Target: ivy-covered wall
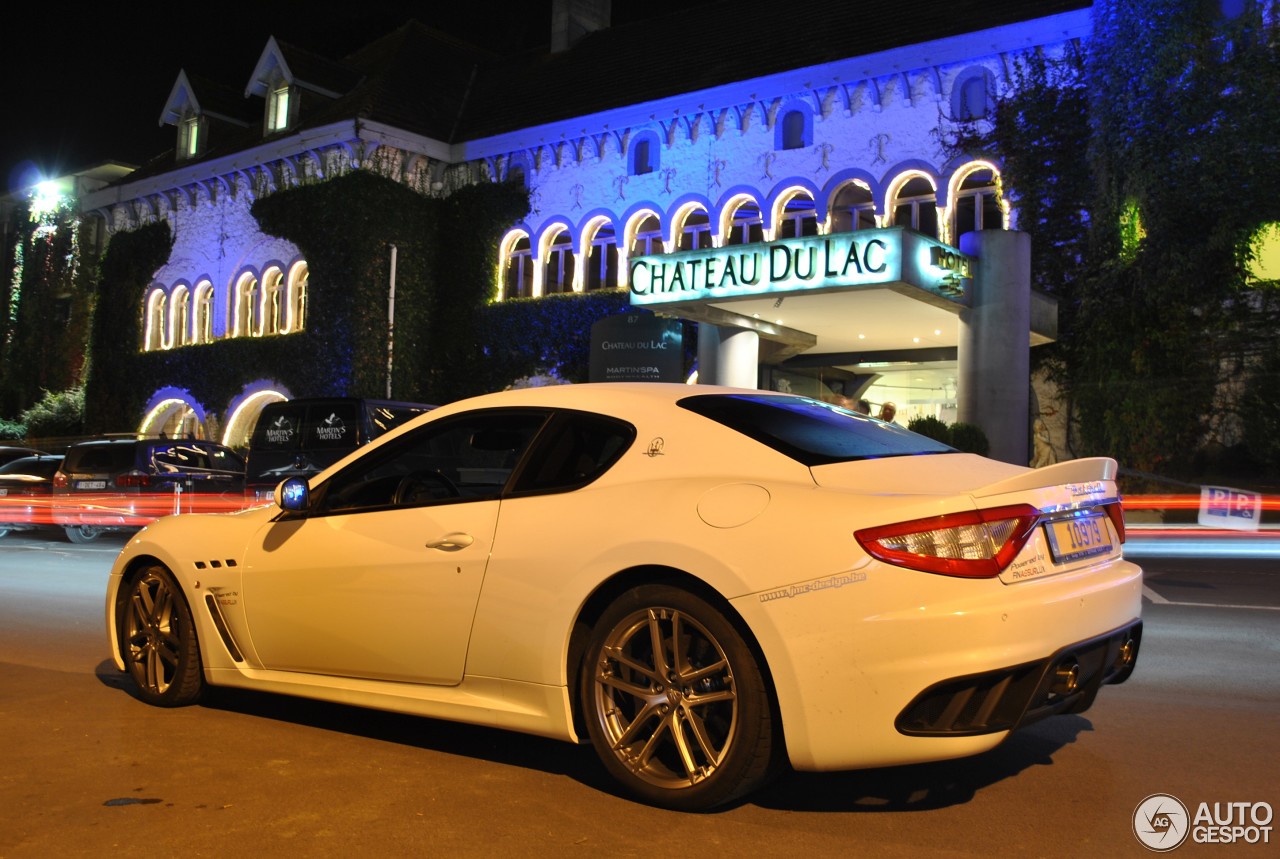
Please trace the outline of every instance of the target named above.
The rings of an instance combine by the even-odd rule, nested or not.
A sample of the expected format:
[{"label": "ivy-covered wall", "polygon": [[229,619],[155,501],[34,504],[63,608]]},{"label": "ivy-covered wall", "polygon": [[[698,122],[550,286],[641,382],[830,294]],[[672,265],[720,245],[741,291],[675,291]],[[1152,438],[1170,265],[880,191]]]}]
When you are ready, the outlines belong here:
[{"label": "ivy-covered wall", "polygon": [[[589,381],[591,333],[593,323],[605,317],[633,312],[625,290],[579,294],[564,294],[535,299],[515,299],[493,304],[484,309],[478,330],[484,353],[476,365],[483,373],[481,381],[489,391],[501,389],[516,379],[548,371],[567,382]],[[684,321],[683,328],[684,367],[686,377],[692,370],[696,353],[696,323]]]},{"label": "ivy-covered wall", "polygon": [[[632,311],[625,290],[552,296],[543,299],[494,302],[499,239],[527,208],[527,190],[513,183],[466,186],[445,199],[428,198],[373,173],[358,171],[337,179],[278,192],[255,202],[253,212],[264,232],[294,242],[309,265],[307,330],[291,335],[229,338],[209,344],[143,353],[137,350],[142,340],[144,298],[154,272],[167,260],[174,242],[164,221],[114,236],[102,261],[99,298],[90,340],[93,359],[86,390],[87,432],[127,431],[136,427],[150,394],[168,385],[185,389],[199,402],[216,411],[241,394],[246,383],[268,377],[288,387],[295,396],[348,395],[383,397],[386,393],[388,310],[392,245],[396,248],[393,398],[437,404],[505,388],[520,378],[549,372],[570,383],[589,380],[591,326],[600,318]],[[692,370],[696,348],[696,325],[684,323],[685,372]]]},{"label": "ivy-covered wall", "polygon": [[90,292],[85,282],[95,274],[94,259],[82,251],[79,232],[82,228],[69,205],[32,217],[26,204],[9,209],[4,227],[3,274],[0,290],[0,417],[14,417],[40,400],[44,393],[62,391],[78,386],[82,378]]}]

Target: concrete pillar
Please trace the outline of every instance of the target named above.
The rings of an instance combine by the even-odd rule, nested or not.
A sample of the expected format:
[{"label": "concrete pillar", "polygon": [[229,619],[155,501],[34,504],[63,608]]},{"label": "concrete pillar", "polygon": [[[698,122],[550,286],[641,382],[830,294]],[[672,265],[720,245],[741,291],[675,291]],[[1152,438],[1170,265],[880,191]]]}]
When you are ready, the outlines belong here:
[{"label": "concrete pillar", "polygon": [[733,327],[719,326],[701,321],[698,326],[698,347],[699,383],[754,389],[758,387],[759,335],[755,331]]},{"label": "concrete pillar", "polygon": [[960,251],[977,259],[973,279],[972,306],[960,313],[958,356],[958,421],[979,425],[989,438],[991,458],[1020,465],[1028,464],[1030,312],[1030,236],[1019,231],[985,230],[961,235]]}]

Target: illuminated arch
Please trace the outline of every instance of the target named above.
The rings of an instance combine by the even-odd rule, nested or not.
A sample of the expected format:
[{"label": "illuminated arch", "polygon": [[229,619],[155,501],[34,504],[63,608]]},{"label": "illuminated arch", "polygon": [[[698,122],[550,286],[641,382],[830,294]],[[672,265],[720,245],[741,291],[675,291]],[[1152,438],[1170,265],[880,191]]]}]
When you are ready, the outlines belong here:
[{"label": "illuminated arch", "polygon": [[536,262],[534,273],[534,297],[557,293],[572,292],[576,268],[576,256],[574,252],[574,233],[571,225],[561,219],[556,219],[545,226],[538,238]]},{"label": "illuminated arch", "polygon": [[920,168],[908,168],[897,174],[886,186],[885,203],[886,216],[884,220],[885,226],[905,226],[937,238],[947,220],[948,210],[938,199],[938,181],[932,173]]},{"label": "illuminated arch", "polygon": [[185,389],[168,387],[156,391],[149,400],[145,409],[145,415],[138,429],[138,434],[152,436],[164,435],[171,438],[205,438],[207,416],[204,407]]},{"label": "illuminated arch", "polygon": [[192,342],[191,333],[191,293],[186,284],[180,283],[174,286],[170,294],[167,333],[168,342],[165,348],[188,345]]},{"label": "illuminated arch", "polygon": [[192,314],[192,343],[198,344],[211,343],[213,339],[213,284],[207,280],[202,280],[197,283],[194,290],[194,304]]},{"label": "illuminated arch", "polygon": [[145,307],[145,322],[143,351],[155,351],[166,348],[165,337],[167,297],[162,287],[155,287],[147,295]]},{"label": "illuminated arch", "polygon": [[281,333],[292,333],[305,330],[308,306],[309,274],[309,265],[304,261],[297,261],[290,267],[285,294],[285,323]]},{"label": "illuminated arch", "polygon": [[[716,231],[713,235],[713,245],[718,248],[733,244],[750,244],[755,232],[752,227],[759,225],[760,240],[763,240],[763,218],[758,195],[752,190],[731,190],[721,202],[713,220],[716,225]],[[756,216],[753,223],[747,220],[737,218],[738,214],[745,207],[755,210]],[[739,237],[743,241],[734,241],[735,220],[741,221],[737,226],[740,232]]]},{"label": "illuminated arch", "polygon": [[287,312],[287,287],[283,270],[279,265],[271,264],[264,270],[261,282],[259,301],[257,335],[269,335],[283,333],[287,326],[286,316]]},{"label": "illuminated arch", "polygon": [[[954,245],[958,240],[967,219],[961,217],[961,207],[968,200],[976,195],[974,220],[977,228],[990,229],[1010,229],[1010,207],[1002,191],[1000,170],[992,161],[976,160],[964,164],[953,172],[947,183],[947,196],[949,216],[945,222],[944,234],[939,236],[942,241]],[[989,173],[991,177],[991,201],[981,199],[986,195],[977,190],[977,186],[967,187],[966,183],[973,184],[969,181],[982,173]],[[987,224],[983,215],[988,209],[999,218],[997,224]]]},{"label": "illuminated arch", "polygon": [[882,225],[882,215],[877,212],[874,187],[865,178],[854,176],[831,186],[826,197],[825,214],[821,233],[826,234],[851,232],[862,229],[873,229]]},{"label": "illuminated arch", "polygon": [[[767,206],[767,216],[763,232],[765,240],[770,241],[784,237],[797,237],[801,235],[814,235],[820,233],[820,226],[817,215],[817,189],[810,182],[794,181],[781,186],[773,195]],[[789,228],[787,221],[792,221],[797,229],[789,235],[785,235]],[[798,206],[794,204],[801,198],[807,199],[807,205]],[[798,223],[804,220],[812,222],[809,226]]]},{"label": "illuminated arch", "polygon": [[629,262],[632,257],[664,253],[668,250],[662,234],[662,215],[656,208],[647,205],[631,210],[626,216],[621,244],[619,250],[619,286],[629,285]]},{"label": "illuminated arch", "polygon": [[234,400],[230,405],[221,443],[234,449],[241,450],[247,449],[252,431],[263,408],[269,403],[287,400],[293,398],[287,388],[267,380],[260,380],[246,386],[241,395]]},{"label": "illuminated arch", "polygon": [[237,279],[233,294],[231,331],[233,337],[254,336],[259,330],[259,281],[254,271],[245,271]]},{"label": "illuminated arch", "polygon": [[619,282],[619,251],[617,237],[618,232],[616,220],[612,214],[607,212],[595,212],[588,215],[578,230],[581,237],[577,258],[583,263],[575,267],[574,291],[579,292],[613,288]]},{"label": "illuminated arch", "polygon": [[532,296],[535,276],[531,235],[529,231],[523,228],[516,228],[507,232],[500,242],[496,277],[497,295],[498,300]]},{"label": "illuminated arch", "polygon": [[670,215],[670,235],[666,244],[672,251],[708,249],[712,247],[712,230],[710,220],[711,207],[709,201],[701,197],[679,200]]}]

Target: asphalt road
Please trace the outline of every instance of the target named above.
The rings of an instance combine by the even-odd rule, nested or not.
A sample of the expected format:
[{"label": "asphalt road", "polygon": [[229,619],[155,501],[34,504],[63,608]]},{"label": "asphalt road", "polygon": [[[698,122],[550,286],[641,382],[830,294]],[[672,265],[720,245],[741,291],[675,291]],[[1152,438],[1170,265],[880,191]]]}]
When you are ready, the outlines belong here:
[{"label": "asphalt road", "polygon": [[[74,547],[54,535],[18,534],[0,540],[0,858],[123,855],[172,856],[657,856],[1146,856],[1132,829],[1135,809],[1150,794],[1171,793],[1193,810],[1201,803],[1280,803],[1280,670],[1280,565],[1272,561],[1142,558],[1147,574],[1146,628],[1137,673],[1126,685],[1106,688],[1087,714],[1051,718],[1020,732],[992,753],[960,761],[840,774],[789,774],[740,805],[706,816],[659,811],[616,796],[587,748],[485,729],[259,694],[223,690],[199,706],[168,711],[140,704],[107,658],[101,606],[106,573],[122,538]],[[1174,855],[1226,857],[1276,855],[1275,832],[1268,845],[1184,843]]]}]

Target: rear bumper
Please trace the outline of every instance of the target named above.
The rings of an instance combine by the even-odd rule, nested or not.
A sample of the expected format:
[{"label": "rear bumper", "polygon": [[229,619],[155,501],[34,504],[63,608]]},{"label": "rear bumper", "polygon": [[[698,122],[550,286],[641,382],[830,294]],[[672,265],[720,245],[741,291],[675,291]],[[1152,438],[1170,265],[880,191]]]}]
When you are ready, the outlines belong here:
[{"label": "rear bumper", "polygon": [[[824,587],[793,587],[794,596],[753,595],[731,601],[761,645],[777,695],[788,754],[794,768],[804,771],[845,770],[943,760],[978,754],[998,746],[1012,730],[1054,713],[1079,712],[1091,705],[1101,686],[1122,681],[1133,668],[1117,669],[1118,650],[1129,637],[1140,636],[1141,570],[1131,563],[1116,559],[1064,573],[1006,586],[998,580],[967,580],[913,572],[873,563],[844,576],[818,580]],[[1058,669],[1070,658],[1078,667],[1075,690],[1055,690]]]},{"label": "rear bumper", "polygon": [[1136,619],[1110,632],[1063,648],[1043,660],[943,681],[926,689],[901,712],[894,723],[900,733],[910,736],[970,736],[1015,730],[1050,715],[1084,712],[1090,707],[1102,685],[1126,681],[1135,667],[1141,640],[1142,620]]}]

